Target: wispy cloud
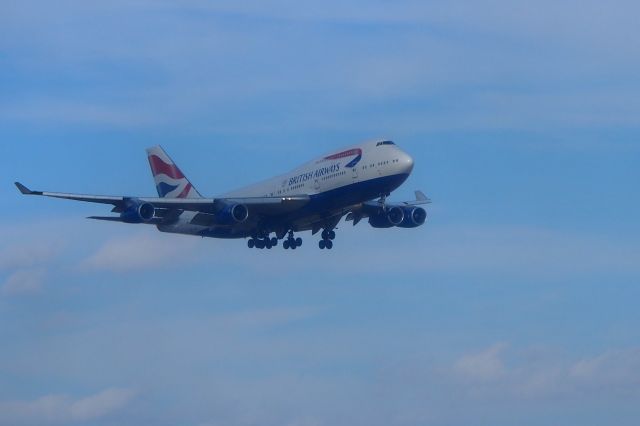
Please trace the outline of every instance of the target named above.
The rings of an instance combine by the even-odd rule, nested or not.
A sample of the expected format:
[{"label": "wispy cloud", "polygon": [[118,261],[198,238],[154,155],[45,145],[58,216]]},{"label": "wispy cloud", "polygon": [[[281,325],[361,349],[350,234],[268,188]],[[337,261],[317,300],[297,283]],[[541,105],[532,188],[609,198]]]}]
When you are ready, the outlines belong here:
[{"label": "wispy cloud", "polygon": [[460,358],[454,365],[454,371],[463,376],[473,379],[490,380],[499,379],[505,372],[505,367],[501,355],[507,346],[503,343],[498,343],[480,352],[466,355]]},{"label": "wispy cloud", "polygon": [[[0,247],[0,272],[7,276],[0,286],[0,293],[5,296],[33,295],[38,293],[42,290],[48,274],[51,262],[60,256],[63,246],[60,242],[44,243],[40,240],[31,240],[26,229],[26,233],[22,235],[21,242],[13,244],[14,238],[0,230],[0,234],[5,237],[4,241],[5,247]],[[19,227],[15,227],[14,231],[19,232]]]},{"label": "wispy cloud", "polygon": [[[527,129],[638,125],[634,72],[640,65],[637,45],[625,41],[639,37],[638,29],[631,18],[638,5],[622,0],[623,6],[603,8],[599,2],[544,2],[545,6],[513,5],[503,0],[479,2],[466,1],[459,4],[407,1],[390,6],[384,2],[350,3],[332,1],[314,6],[290,1],[226,3],[193,1],[179,3],[143,1],[99,4],[64,3],[75,12],[66,14],[64,6],[35,2],[43,16],[33,17],[33,1],[11,7],[1,22],[6,35],[2,40],[10,49],[25,49],[31,55],[19,55],[20,66],[32,71],[44,63],[65,80],[79,81],[65,91],[41,90],[0,105],[3,120],[49,124],[58,122],[128,128],[167,125],[209,126],[217,131],[237,132],[239,127],[254,131],[281,131],[284,122],[298,121],[306,126],[348,129],[376,128],[439,131],[445,129]],[[102,69],[123,71],[129,78],[118,79]],[[260,78],[253,78],[252,69],[260,69]],[[268,106],[278,102],[280,113]],[[250,21],[253,31],[241,30]],[[408,103],[414,106],[409,112],[402,106]],[[331,31],[337,23],[341,31]]]},{"label": "wispy cloud", "polygon": [[571,379],[582,386],[585,386],[594,391],[609,387],[617,388],[620,390],[640,393],[640,348],[625,350],[609,350],[599,355],[582,359],[574,363],[570,368],[568,374]]},{"label": "wispy cloud", "polygon": [[31,269],[29,270],[19,270],[11,274],[6,280],[2,286],[2,294],[9,296],[32,294],[40,292],[42,289],[45,278],[45,271],[40,269]]},{"label": "wispy cloud", "polygon": [[32,267],[40,265],[54,259],[61,249],[61,245],[54,243],[47,243],[45,244],[41,241],[33,241],[30,243],[14,243],[14,239],[8,236],[5,241],[6,247],[0,249],[0,270],[8,270],[20,268]]},{"label": "wispy cloud", "polygon": [[573,398],[600,394],[624,396],[628,397],[640,394],[640,350],[636,348],[608,350],[598,355],[571,360],[557,354],[553,356],[541,356],[534,350],[509,350],[508,346],[502,343],[498,343],[478,352],[463,355],[453,365],[451,369],[453,382],[460,380],[459,384],[474,398],[485,398],[506,397],[520,399],[535,399],[559,396],[566,398]]},{"label": "wispy cloud", "polygon": [[104,243],[97,251],[81,262],[81,266],[86,269],[105,270],[120,272],[158,268],[183,266],[193,254],[194,241],[189,237],[170,235],[155,235],[147,233],[134,233],[136,234],[111,239]]},{"label": "wispy cloud", "polygon": [[76,398],[66,395],[55,394],[47,395],[31,401],[0,401],[0,423],[18,425],[49,425],[91,422],[105,417],[117,412],[129,404],[137,394],[134,390],[123,388],[110,388],[93,395],[81,398]]},{"label": "wispy cloud", "polygon": [[103,417],[124,407],[135,397],[136,393],[134,390],[130,389],[111,388],[94,395],[89,396],[75,401],[70,405],[70,412],[72,419],[79,421],[87,421]]}]

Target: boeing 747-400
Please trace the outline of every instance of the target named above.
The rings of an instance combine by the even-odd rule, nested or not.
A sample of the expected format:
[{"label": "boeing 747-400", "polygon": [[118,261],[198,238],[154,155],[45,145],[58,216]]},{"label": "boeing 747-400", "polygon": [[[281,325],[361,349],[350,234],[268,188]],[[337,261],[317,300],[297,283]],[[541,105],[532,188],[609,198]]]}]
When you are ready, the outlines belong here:
[{"label": "boeing 747-400", "polygon": [[311,161],[292,171],[256,184],[212,198],[203,197],[160,146],[149,148],[147,153],[159,197],[105,196],[33,191],[16,181],[16,185],[22,194],[43,196],[112,205],[114,216],[92,216],[91,219],[137,224],[154,224],[159,231],[217,238],[245,238],[249,248],[270,249],[283,240],[284,249],[296,249],[302,245],[302,239],[294,236],[296,232],[311,231],[314,235],[321,231],[319,249],[332,249],[336,235],[335,228],[344,216],[355,225],[365,218],[373,228],[414,228],[425,224],[427,213],[421,206],[430,202],[421,191],[416,191],[416,200],[399,203],[388,203],[386,198],[406,181],[413,169],[415,161],[392,141],[384,140],[366,143],[335,152]]}]

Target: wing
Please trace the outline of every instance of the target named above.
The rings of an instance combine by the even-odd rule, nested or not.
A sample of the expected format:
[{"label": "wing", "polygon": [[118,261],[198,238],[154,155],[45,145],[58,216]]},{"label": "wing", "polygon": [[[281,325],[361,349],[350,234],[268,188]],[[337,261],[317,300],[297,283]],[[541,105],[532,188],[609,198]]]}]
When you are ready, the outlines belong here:
[{"label": "wing", "polygon": [[[287,213],[305,206],[309,201],[309,196],[305,195],[281,197],[214,198],[167,198],[93,195],[76,194],[52,192],[36,191],[31,190],[21,183],[14,183],[23,195],[32,195],[110,205],[114,206],[113,212],[123,212],[132,201],[151,204],[157,209],[161,209],[167,212],[174,211],[188,211],[206,214],[215,214],[230,205],[239,204],[245,205],[252,213],[268,215]],[[95,218],[106,219],[101,217],[93,217]],[[116,217],[110,220],[117,220]]]}]

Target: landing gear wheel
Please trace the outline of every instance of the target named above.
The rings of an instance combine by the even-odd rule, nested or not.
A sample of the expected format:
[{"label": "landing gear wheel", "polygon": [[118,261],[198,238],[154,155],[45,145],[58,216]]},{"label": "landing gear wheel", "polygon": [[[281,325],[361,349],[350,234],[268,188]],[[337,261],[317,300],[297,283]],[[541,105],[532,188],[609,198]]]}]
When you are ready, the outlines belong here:
[{"label": "landing gear wheel", "polygon": [[252,237],[251,239],[249,239],[247,243],[248,247],[248,248],[253,249],[255,246],[255,241]]},{"label": "landing gear wheel", "polygon": [[288,240],[285,240],[283,243],[283,248],[286,250],[290,248],[290,244]]},{"label": "landing gear wheel", "polygon": [[319,243],[320,250],[321,249],[326,249],[331,250],[333,247],[333,241],[336,237],[336,234],[334,230],[327,228],[322,231],[321,235],[322,239]]},{"label": "landing gear wheel", "polygon": [[278,239],[276,237],[272,237],[274,238],[271,238],[271,244],[274,248],[275,247],[278,245]]},{"label": "landing gear wheel", "polygon": [[295,239],[295,244],[297,247],[301,247],[302,245],[302,239],[299,237]]}]

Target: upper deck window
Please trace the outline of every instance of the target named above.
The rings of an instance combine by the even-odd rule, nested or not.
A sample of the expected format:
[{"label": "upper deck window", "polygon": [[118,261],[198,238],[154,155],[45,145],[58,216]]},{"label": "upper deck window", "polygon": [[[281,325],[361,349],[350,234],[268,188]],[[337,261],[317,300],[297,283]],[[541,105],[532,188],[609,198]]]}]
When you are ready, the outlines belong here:
[{"label": "upper deck window", "polygon": [[391,141],[380,141],[382,142],[378,142],[376,146],[389,145],[395,145],[395,143]]}]

